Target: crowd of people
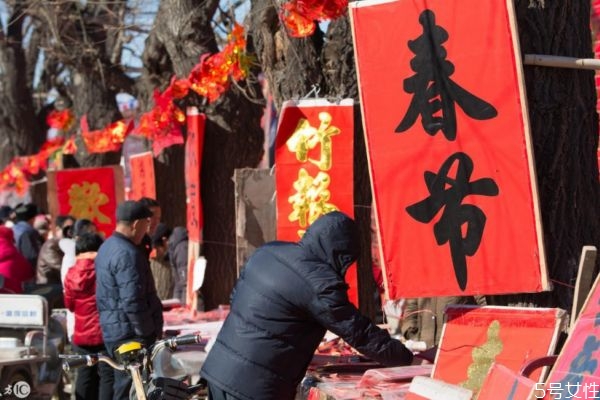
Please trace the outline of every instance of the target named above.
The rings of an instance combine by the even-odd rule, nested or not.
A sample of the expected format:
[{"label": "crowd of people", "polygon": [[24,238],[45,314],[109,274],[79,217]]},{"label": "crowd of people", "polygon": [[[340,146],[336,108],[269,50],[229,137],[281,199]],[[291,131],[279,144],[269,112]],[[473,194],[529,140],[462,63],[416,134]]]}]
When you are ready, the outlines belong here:
[{"label": "crowd of people", "polygon": [[[67,329],[72,351],[85,354],[106,351],[112,356],[115,349],[124,342],[136,340],[148,345],[162,336],[163,325],[161,300],[176,298],[185,305],[187,273],[187,229],[177,226],[173,231],[161,221],[160,204],[151,198],[143,198],[138,201],[125,201],[117,206],[115,231],[107,239],[92,221],[59,214],[52,222],[34,203],[20,204],[13,208],[6,206],[0,207],[0,293],[34,293],[43,287],[50,308],[67,308],[71,313],[67,319]],[[74,387],[76,399],[128,399],[131,382],[130,376],[102,364],[79,371]]]},{"label": "crowd of people", "polygon": [[[212,345],[200,373],[208,385],[209,400],[244,399],[292,399],[314,353],[326,330],[332,331],[366,356],[388,366],[411,364],[413,355],[404,345],[360,313],[349,301],[344,277],[347,269],[359,256],[358,228],[351,218],[341,212],[331,212],[320,217],[310,226],[299,242],[271,242],[256,250],[246,264],[232,292],[231,309]],[[56,217],[53,228],[46,218],[40,218],[36,205],[24,204],[12,210],[0,209],[0,216],[7,215],[0,228],[0,275],[4,276],[3,288],[16,293],[24,292],[28,283],[35,282],[60,288],[61,301],[74,315],[74,326],[70,334],[72,351],[85,354],[105,351],[114,358],[120,346],[133,340],[147,347],[163,336],[163,311],[161,299],[175,297],[185,302],[187,261],[187,232],[183,227],[170,228],[161,222],[161,206],[153,199],[144,198],[137,201],[124,201],[117,206],[115,230],[105,239],[92,221],[64,216]],[[100,364],[93,368],[82,369],[75,383],[75,399],[128,399],[132,384],[130,374]]]}]

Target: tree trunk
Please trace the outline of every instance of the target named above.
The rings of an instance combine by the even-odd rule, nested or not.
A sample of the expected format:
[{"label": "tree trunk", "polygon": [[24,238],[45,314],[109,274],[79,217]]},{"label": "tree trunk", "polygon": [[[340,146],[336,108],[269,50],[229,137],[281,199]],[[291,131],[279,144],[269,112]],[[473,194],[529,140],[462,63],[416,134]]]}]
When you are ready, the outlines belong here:
[{"label": "tree trunk", "polygon": [[[597,228],[597,223],[600,219],[600,192],[597,155],[598,141],[598,116],[596,110],[596,95],[593,71],[532,66],[524,66],[525,77],[537,173],[544,237],[549,274],[554,284],[554,290],[550,293],[535,295],[505,296],[502,303],[531,303],[542,306],[558,306],[570,312],[579,259],[583,245],[600,246],[600,232]],[[562,2],[546,2],[538,0],[522,0],[516,2],[516,7],[522,54],[540,54],[586,58],[593,58],[590,25],[590,1]]]},{"label": "tree trunk", "polygon": [[[206,308],[210,309],[229,302],[229,296],[236,278],[235,237],[235,218],[233,173],[235,168],[256,167],[262,155],[263,135],[260,125],[262,106],[248,99],[259,96],[260,89],[250,80],[245,86],[234,85],[215,102],[208,105],[193,93],[181,105],[184,110],[186,106],[194,105],[207,115],[202,163],[201,190],[204,217],[203,250],[207,263],[205,282],[202,289]],[[147,84],[146,93],[153,89],[153,82],[165,82],[165,67],[171,66],[178,77],[186,77],[203,53],[214,53],[218,51],[216,40],[211,24],[218,5],[218,0],[203,1],[195,0],[162,0],[151,36],[147,42],[144,57],[148,67],[142,80]],[[183,190],[183,165],[183,158],[169,157],[163,167],[156,170],[158,197],[164,209],[172,206],[173,210],[165,210],[165,216],[172,212],[171,219],[185,222],[185,207],[179,206],[180,202],[164,201],[164,190],[160,182],[170,182],[173,187],[176,176],[181,185],[177,186],[177,190]]]},{"label": "tree trunk", "polygon": [[33,154],[45,140],[45,131],[42,124],[36,117],[36,112],[32,95],[31,84],[28,80],[26,58],[24,49],[22,45],[23,35],[22,36],[23,25],[26,15],[21,7],[16,7],[12,12],[6,28],[6,34],[0,33],[0,98],[0,130],[1,134],[0,147],[0,164],[2,168],[8,164],[14,156]]}]

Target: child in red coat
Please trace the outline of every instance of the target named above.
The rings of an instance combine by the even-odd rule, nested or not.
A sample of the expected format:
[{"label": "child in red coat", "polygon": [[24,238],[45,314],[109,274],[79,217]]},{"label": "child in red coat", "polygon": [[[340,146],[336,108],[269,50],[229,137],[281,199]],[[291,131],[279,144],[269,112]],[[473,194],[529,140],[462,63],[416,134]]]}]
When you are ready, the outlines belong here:
[{"label": "child in red coat", "polygon": [[[103,241],[102,237],[95,233],[85,233],[77,237],[75,244],[76,256],[76,263],[67,273],[64,284],[64,298],[66,307],[75,314],[75,330],[72,341],[74,351],[81,354],[99,353],[105,351],[99,320],[99,315],[96,305],[96,278],[94,261],[98,250]],[[101,362],[97,366],[80,368],[77,375],[75,389],[76,400],[82,399],[105,400],[112,399],[112,388],[114,377],[111,367]]]}]

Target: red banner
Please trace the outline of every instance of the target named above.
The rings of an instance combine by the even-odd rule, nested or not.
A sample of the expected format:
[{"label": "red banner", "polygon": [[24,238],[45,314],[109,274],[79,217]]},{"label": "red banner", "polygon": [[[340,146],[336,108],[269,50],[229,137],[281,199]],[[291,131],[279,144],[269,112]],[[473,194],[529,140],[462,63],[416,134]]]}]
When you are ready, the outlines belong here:
[{"label": "red banner", "polygon": [[156,199],[155,177],[154,170],[154,160],[152,152],[145,152],[130,156],[129,161],[130,165],[131,189],[128,195],[129,199],[137,200],[143,197],[146,197]]},{"label": "red banner", "polygon": [[200,242],[202,236],[203,220],[200,185],[200,181],[202,154],[204,138],[205,120],[206,118],[204,114],[200,114],[196,108],[189,108],[187,111],[187,139],[185,145],[185,181],[186,193],[187,215],[187,227],[190,241]]},{"label": "red banner", "polygon": [[598,361],[600,357],[600,324],[598,323],[600,316],[600,276],[598,276],[580,313],[550,373],[544,390],[538,390],[538,393],[546,394],[548,398],[558,399],[562,398],[587,399],[600,398],[600,369]]},{"label": "red banner", "polygon": [[[494,361],[516,372],[527,362],[533,359],[550,355],[554,353],[561,327],[567,316],[563,310],[554,308],[449,306],[446,310],[446,318],[432,374],[432,378],[453,384],[458,384],[465,388],[478,392],[489,369]],[[541,370],[536,370],[530,378],[536,381],[540,376]],[[495,397],[499,399],[506,397]]]},{"label": "red banner", "polygon": [[[354,213],[353,190],[353,139],[354,133],[353,100],[343,100],[339,105],[322,100],[302,100],[298,102],[288,101],[282,107],[277,135],[275,156],[276,164],[277,222],[277,239],[285,241],[298,241],[310,224],[320,216],[334,210],[339,210],[353,217]],[[352,266],[347,272],[346,280],[350,286],[349,297],[357,305],[356,267]]]},{"label": "red banner", "polygon": [[48,191],[50,208],[53,215],[71,215],[77,219],[84,218],[93,221],[101,232],[107,237],[111,234],[115,226],[115,217],[117,204],[123,200],[123,177],[121,167],[103,167],[97,168],[66,169],[66,170],[48,172]]},{"label": "red banner", "polygon": [[387,294],[391,298],[503,293],[534,292],[550,289],[547,279],[534,167],[520,59],[512,7],[506,0],[466,0],[450,2],[446,0],[400,0],[396,1],[365,1],[350,3],[363,117],[382,252]]}]

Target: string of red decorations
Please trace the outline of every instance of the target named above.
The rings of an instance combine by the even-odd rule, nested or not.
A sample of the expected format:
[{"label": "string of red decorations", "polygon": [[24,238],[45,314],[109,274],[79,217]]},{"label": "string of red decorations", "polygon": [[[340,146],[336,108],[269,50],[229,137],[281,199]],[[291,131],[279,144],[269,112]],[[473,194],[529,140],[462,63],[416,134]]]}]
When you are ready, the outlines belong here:
[{"label": "string of red decorations", "polygon": [[301,38],[309,36],[313,34],[316,28],[315,21],[324,21],[337,19],[346,12],[348,5],[348,0],[291,0],[282,5],[280,11],[280,18],[291,36],[297,38]]},{"label": "string of red decorations", "polygon": [[[239,81],[245,78],[249,72],[250,58],[245,52],[246,42],[243,27],[236,23],[228,37],[228,42],[221,52],[211,55],[202,55],[199,62],[192,70],[187,78],[178,79],[173,77],[168,87],[162,92],[156,90],[154,94],[154,108],[140,117],[139,125],[133,129],[133,122],[122,120],[114,122],[99,130],[89,131],[86,115],[82,117],[80,123],[83,140],[89,153],[100,153],[119,150],[127,135],[131,133],[143,136],[152,141],[155,157],[165,148],[175,144],[183,143],[182,127],[186,119],[185,113],[173,102],[187,96],[190,90],[207,99],[209,103],[216,101],[229,87],[232,81]],[[20,195],[25,194],[29,187],[29,179],[48,168],[48,159],[58,154],[74,154],[77,150],[74,135],[65,140],[62,136],[51,140],[43,144],[39,152],[33,155],[16,157],[0,172],[0,190],[13,190]],[[70,109],[51,111],[47,118],[47,126],[66,133],[75,123],[75,117]]]}]

